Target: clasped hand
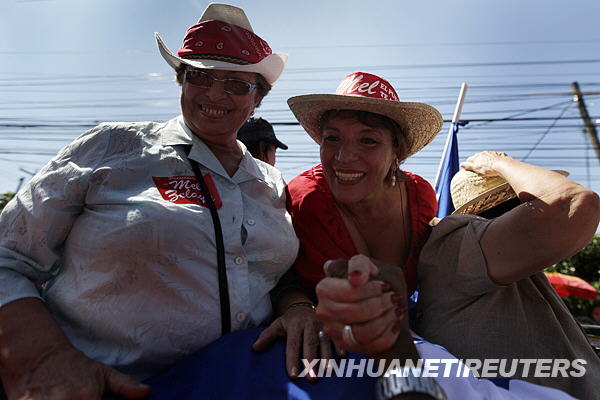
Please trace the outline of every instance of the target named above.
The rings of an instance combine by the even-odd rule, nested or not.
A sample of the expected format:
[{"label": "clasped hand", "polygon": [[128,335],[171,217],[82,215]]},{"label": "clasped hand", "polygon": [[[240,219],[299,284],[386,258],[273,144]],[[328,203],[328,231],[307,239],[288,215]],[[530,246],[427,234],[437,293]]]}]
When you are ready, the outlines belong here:
[{"label": "clasped hand", "polygon": [[[348,260],[335,260],[327,262],[325,266],[326,277],[317,286],[316,290],[318,298],[317,316],[323,321],[324,330],[331,338],[338,349],[369,354],[381,353],[392,347],[402,330],[408,329],[406,286],[401,268],[385,264],[362,255],[357,255]],[[343,331],[345,326],[349,326],[352,332],[354,343],[349,343],[344,338]]]}]

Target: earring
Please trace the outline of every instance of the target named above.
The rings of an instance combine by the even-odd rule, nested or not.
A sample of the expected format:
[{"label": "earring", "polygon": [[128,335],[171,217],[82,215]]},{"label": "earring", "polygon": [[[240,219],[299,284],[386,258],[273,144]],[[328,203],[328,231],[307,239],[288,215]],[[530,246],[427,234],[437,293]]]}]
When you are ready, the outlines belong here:
[{"label": "earring", "polygon": [[397,157],[394,161],[393,166],[394,167],[390,170],[391,178],[391,183],[390,183],[392,187],[395,187],[397,178],[397,172],[399,168],[399,161]]}]

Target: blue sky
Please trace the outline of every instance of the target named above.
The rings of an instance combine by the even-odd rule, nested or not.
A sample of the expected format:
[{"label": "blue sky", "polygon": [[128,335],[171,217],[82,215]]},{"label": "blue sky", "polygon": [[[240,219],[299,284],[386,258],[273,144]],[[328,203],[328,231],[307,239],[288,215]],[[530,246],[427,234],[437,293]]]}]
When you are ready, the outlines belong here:
[{"label": "blue sky", "polygon": [[[591,116],[600,120],[600,52],[600,33],[597,28],[600,6],[598,0],[546,1],[349,1],[233,1],[246,10],[255,31],[269,42],[275,51],[289,53],[290,59],[282,78],[256,114],[274,122],[294,122],[285,101],[294,94],[329,93],[346,74],[360,70],[378,74],[393,83],[402,101],[424,101],[437,107],[449,120],[462,81],[471,84],[463,111],[463,119],[471,121],[458,135],[462,159],[483,149],[499,150],[539,165],[570,170],[574,179],[600,192],[599,164],[582,131],[581,120],[569,93],[571,81],[579,81]],[[172,72],[157,52],[152,33],[159,32],[173,52],[180,46],[186,28],[195,23],[208,2],[196,0],[2,0],[0,8],[0,192],[15,189],[21,177],[26,179],[50,159],[51,155],[89,127],[106,120],[167,120],[178,113],[178,88],[172,80]],[[277,134],[291,149],[278,152],[278,164],[287,180],[318,162],[318,148],[298,126],[276,125]],[[434,143],[405,163],[404,168],[433,181],[447,126]],[[475,119],[498,119],[510,117],[538,119],[484,122]]]}]

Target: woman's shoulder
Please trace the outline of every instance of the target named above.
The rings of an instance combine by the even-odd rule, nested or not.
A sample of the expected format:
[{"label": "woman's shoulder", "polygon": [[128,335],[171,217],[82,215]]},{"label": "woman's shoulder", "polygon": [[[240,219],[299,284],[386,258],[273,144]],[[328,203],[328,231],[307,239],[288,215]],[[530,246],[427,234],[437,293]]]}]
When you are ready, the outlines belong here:
[{"label": "woman's shoulder", "polygon": [[301,201],[308,198],[325,196],[325,192],[328,190],[323,173],[322,166],[319,164],[308,170],[301,173],[290,181],[287,185],[287,188],[293,201]]},{"label": "woman's shoulder", "polygon": [[407,191],[409,195],[409,203],[412,209],[416,209],[420,219],[427,220],[427,222],[437,214],[437,207],[438,205],[436,195],[434,190],[430,183],[424,178],[419,175],[406,171],[402,171],[405,176],[404,180],[407,186]]},{"label": "woman's shoulder", "polygon": [[130,141],[134,142],[139,141],[154,141],[159,139],[162,130],[169,127],[170,122],[161,122],[143,121],[141,122],[106,122],[101,124],[96,127],[96,135],[102,135],[107,136],[108,140],[118,142],[125,142]]},{"label": "woman's shoulder", "polygon": [[282,174],[280,170],[273,166],[261,160],[252,157],[248,151],[248,161],[254,164],[262,177],[263,182],[272,187],[280,196],[285,190],[286,184]]},{"label": "woman's shoulder", "polygon": [[418,186],[420,189],[433,191],[433,189],[431,185],[426,179],[419,175],[411,172],[402,170],[402,172],[405,176],[405,180],[409,182],[414,185]]},{"label": "woman's shoulder", "polygon": [[287,190],[289,198],[288,201],[289,208],[297,211],[302,210],[307,212],[323,210],[328,208],[328,204],[332,203],[332,195],[324,178],[322,166],[320,164],[298,175],[287,184]]},{"label": "woman's shoulder", "polygon": [[417,191],[419,198],[435,199],[435,192],[433,188],[429,182],[424,178],[419,175],[406,171],[401,171],[405,176],[403,180],[405,181],[408,187],[408,190]]},{"label": "woman's shoulder", "polygon": [[162,129],[170,123],[168,122],[138,121],[140,122],[103,122],[87,131],[83,133],[80,137],[103,136],[121,135],[130,136],[139,136],[156,132]]},{"label": "woman's shoulder", "polygon": [[119,158],[124,156],[129,153],[139,155],[140,149],[149,146],[148,141],[153,142],[157,142],[158,132],[165,123],[149,122],[104,122],[90,129],[82,134],[58,153],[56,157],[57,160],[63,159],[70,160],[82,165],[91,164],[105,160],[111,156]]},{"label": "woman's shoulder", "polygon": [[104,142],[119,141],[124,142],[131,140],[146,138],[158,134],[159,130],[163,128],[166,123],[154,122],[103,122],[80,135],[73,143],[75,145],[86,145],[98,144]]}]

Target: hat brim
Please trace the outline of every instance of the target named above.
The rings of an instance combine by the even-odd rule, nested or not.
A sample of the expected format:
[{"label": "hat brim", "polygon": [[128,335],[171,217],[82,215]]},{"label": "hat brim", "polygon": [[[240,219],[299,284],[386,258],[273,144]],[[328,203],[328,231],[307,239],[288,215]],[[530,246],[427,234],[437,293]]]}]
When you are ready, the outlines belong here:
[{"label": "hat brim", "polygon": [[274,85],[281,75],[284,69],[288,56],[282,53],[278,53],[272,54],[266,57],[258,63],[241,65],[227,62],[207,59],[183,59],[173,54],[168,48],[158,33],[155,33],[155,36],[160,54],[171,67],[176,70],[183,64],[202,69],[217,69],[229,71],[252,72],[261,74],[269,84]]},{"label": "hat brim", "polygon": [[[457,214],[465,214],[474,215],[479,214],[507,201],[517,197],[517,195],[509,184],[506,182],[487,191],[477,196],[463,205],[452,213],[452,215]],[[569,176],[569,172],[562,170],[552,170],[564,176]]]},{"label": "hat brim", "polygon": [[274,145],[279,148],[283,150],[287,150],[288,148],[289,147],[282,142],[276,138],[275,138],[273,142]]},{"label": "hat brim", "polygon": [[431,106],[423,103],[394,101],[357,96],[329,94],[311,94],[288,98],[288,105],[302,126],[315,142],[321,143],[321,136],[319,124],[322,115],[329,110],[350,110],[365,111],[385,116],[398,123],[406,140],[406,147],[402,152],[407,157],[416,153],[432,141],[440,131],[443,125],[443,119],[438,110]]}]

